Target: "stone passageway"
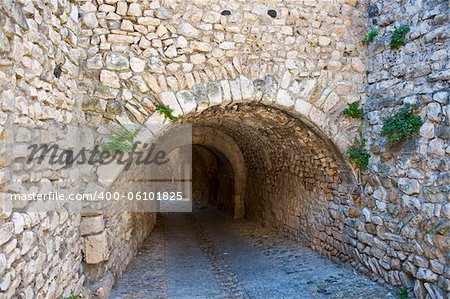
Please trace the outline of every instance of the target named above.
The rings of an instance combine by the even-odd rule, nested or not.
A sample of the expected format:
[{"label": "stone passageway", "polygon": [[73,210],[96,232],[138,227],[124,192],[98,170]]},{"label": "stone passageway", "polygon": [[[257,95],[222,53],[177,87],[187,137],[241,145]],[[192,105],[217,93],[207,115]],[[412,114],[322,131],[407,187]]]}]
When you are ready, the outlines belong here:
[{"label": "stone passageway", "polygon": [[398,298],[397,290],[372,282],[366,277],[345,266],[336,263],[314,252],[302,244],[290,240],[247,220],[241,219],[234,219],[214,209],[198,209],[193,214],[178,213],[164,214],[160,215],[157,225],[142,249],[113,289],[111,298],[271,298]]}]

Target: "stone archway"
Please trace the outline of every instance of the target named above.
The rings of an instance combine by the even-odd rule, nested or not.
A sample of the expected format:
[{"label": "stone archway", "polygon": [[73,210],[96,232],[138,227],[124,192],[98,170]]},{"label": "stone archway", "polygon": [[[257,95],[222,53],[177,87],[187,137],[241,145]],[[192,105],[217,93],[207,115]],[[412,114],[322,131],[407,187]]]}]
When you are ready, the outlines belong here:
[{"label": "stone archway", "polygon": [[[302,242],[320,253],[346,261],[360,262],[351,244],[353,237],[351,233],[354,218],[359,216],[352,213],[357,210],[352,195],[355,185],[354,175],[339,148],[324,131],[312,122],[291,110],[283,109],[278,105],[271,105],[253,101],[223,105],[214,105],[200,111],[188,113],[180,119],[180,123],[193,125],[192,143],[218,153],[228,160],[234,176],[233,201],[235,218],[246,218]],[[137,215],[128,221],[129,236],[133,241],[133,246],[142,241],[145,236],[141,224],[144,222],[153,226],[155,218]],[[125,264],[130,260],[122,260],[117,240],[113,240],[116,245],[111,251],[108,264],[121,263]],[[120,173],[120,179],[128,177],[139,177],[146,172],[144,166]],[[110,233],[111,236],[124,231],[122,226],[116,225]],[[111,269],[115,277],[120,277],[123,266]],[[171,127],[171,123],[165,122],[159,126],[162,133]],[[138,136],[140,140],[150,140],[155,137],[151,134]],[[114,218],[123,219],[123,216],[113,216],[112,220],[106,217],[106,223],[115,223]],[[158,115],[153,120],[165,121]],[[354,263],[360,267],[365,267],[361,264]],[[109,188],[115,189],[114,184]]]},{"label": "stone archway", "polygon": [[[326,100],[332,96],[328,93],[320,94],[320,105],[301,99],[299,95],[285,90],[277,85],[276,79],[269,75],[263,79],[252,81],[242,76],[236,79],[196,85],[193,89],[175,92],[163,92],[158,95],[159,101],[174,110],[174,114],[180,118],[179,122],[192,124],[194,128],[194,142],[216,149],[230,160],[235,176],[234,215],[237,219],[243,216],[289,235],[295,239],[302,240],[315,250],[348,261],[358,260],[358,266],[364,267],[351,242],[355,237],[350,235],[346,219],[358,216],[351,196],[354,186],[354,174],[343,158],[348,147],[354,130],[343,122],[333,107],[336,99],[325,105]],[[162,134],[171,127],[171,122],[155,111],[144,123],[148,130],[142,130],[135,140],[147,142]],[[99,182],[106,189],[114,188],[111,184],[119,177],[133,176],[146,170],[141,167],[124,174],[121,168],[108,165],[99,167],[96,171]],[[110,264],[121,257],[121,250],[114,249],[115,253],[109,254]],[[196,137],[195,128],[213,131],[203,137]],[[146,234],[139,229],[140,236],[133,244],[141,243]],[[120,276],[124,266],[120,266],[117,273],[112,269],[115,275]],[[138,220],[129,226],[131,235]],[[140,217],[141,221],[148,221],[149,217]],[[115,226],[112,230],[122,230]],[[331,109],[332,113],[324,113]]]},{"label": "stone archway", "polygon": [[355,187],[354,174],[337,147],[318,127],[280,108],[259,103],[238,103],[225,106],[214,106],[195,114],[188,115],[181,120],[185,123],[190,123],[194,126],[194,142],[199,139],[195,132],[203,132],[202,143],[212,146],[225,154],[233,166],[235,173],[239,174],[239,168],[246,172],[236,180],[239,185],[240,180],[245,178],[242,196],[243,211],[240,215],[270,227],[276,228],[291,235],[294,239],[301,239],[317,250],[333,255],[346,254],[343,249],[346,245],[342,244],[343,222],[353,205],[352,192]]}]

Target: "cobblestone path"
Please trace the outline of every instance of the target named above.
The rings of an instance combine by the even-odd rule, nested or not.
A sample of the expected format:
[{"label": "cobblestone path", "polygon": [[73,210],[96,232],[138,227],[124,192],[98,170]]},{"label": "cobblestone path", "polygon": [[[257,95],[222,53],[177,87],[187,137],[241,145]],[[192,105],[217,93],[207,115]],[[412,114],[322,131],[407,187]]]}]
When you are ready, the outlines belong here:
[{"label": "cobblestone path", "polygon": [[333,262],[297,242],[292,241],[246,220],[236,220],[215,210],[205,209],[190,214],[176,213],[161,215],[154,231],[145,243],[141,251],[130,265],[122,278],[114,287],[111,298],[268,298],[341,298],[345,299],[358,298],[399,298],[397,290],[374,282],[350,268]]}]

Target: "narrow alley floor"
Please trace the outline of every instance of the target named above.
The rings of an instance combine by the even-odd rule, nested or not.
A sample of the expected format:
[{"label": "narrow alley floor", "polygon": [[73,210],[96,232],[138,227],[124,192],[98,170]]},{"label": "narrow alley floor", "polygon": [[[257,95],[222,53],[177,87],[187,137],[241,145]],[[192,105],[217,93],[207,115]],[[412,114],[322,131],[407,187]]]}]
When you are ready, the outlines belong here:
[{"label": "narrow alley floor", "polygon": [[160,215],[157,225],[140,252],[128,267],[121,280],[115,285],[110,298],[271,298],[372,298],[398,298],[398,290],[376,283],[349,267],[335,263],[301,244],[283,237],[254,223],[242,219],[236,220],[214,209],[205,209],[189,213],[172,213]]}]

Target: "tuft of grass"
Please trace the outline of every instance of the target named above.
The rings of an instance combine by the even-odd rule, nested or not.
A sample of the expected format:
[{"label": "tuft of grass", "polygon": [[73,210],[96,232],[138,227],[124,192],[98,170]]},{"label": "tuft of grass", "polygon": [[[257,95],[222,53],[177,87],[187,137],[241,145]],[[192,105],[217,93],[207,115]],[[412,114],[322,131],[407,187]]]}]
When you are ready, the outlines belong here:
[{"label": "tuft of grass", "polygon": [[417,113],[417,108],[413,106],[407,105],[401,109],[398,113],[393,116],[384,119],[384,123],[381,132],[381,136],[387,137],[388,143],[394,143],[400,141],[409,139],[413,137],[419,133],[420,129],[423,124],[423,121]]},{"label": "tuft of grass", "polygon": [[370,155],[367,150],[364,149],[366,141],[364,138],[358,139],[360,138],[356,138],[353,145],[352,145],[348,151],[348,158],[351,163],[357,166],[362,170],[363,170],[367,169],[369,162]]},{"label": "tuft of grass", "polygon": [[157,112],[161,115],[165,115],[163,116],[173,122],[177,120],[179,118],[173,115],[174,109],[170,108],[170,107],[163,104],[157,104],[155,106]]},{"label": "tuft of grass", "polygon": [[400,290],[400,299],[408,299],[408,292],[407,288],[403,287]]},{"label": "tuft of grass", "polygon": [[394,50],[394,49],[398,49],[403,46],[405,45],[405,37],[408,32],[410,32],[410,27],[406,26],[407,25],[402,25],[394,31],[391,37],[390,44],[390,48]]},{"label": "tuft of grass", "polygon": [[362,41],[363,46],[364,45],[368,45],[370,43],[378,36],[379,32],[377,29],[373,29],[367,33],[365,37]]},{"label": "tuft of grass", "polygon": [[67,297],[62,298],[65,299],[79,299],[81,298],[77,295],[71,295]]},{"label": "tuft of grass", "polygon": [[342,114],[349,118],[362,119],[364,116],[364,112],[362,108],[360,108],[359,103],[360,102],[354,102],[350,104],[348,104],[347,108],[343,110]]},{"label": "tuft of grass", "polygon": [[131,132],[124,128],[123,128],[118,132],[113,134],[111,138],[105,142],[101,143],[100,146],[102,152],[108,152],[112,154],[123,153],[127,152],[133,149],[133,142],[139,131],[139,129],[134,130],[136,131]]}]

